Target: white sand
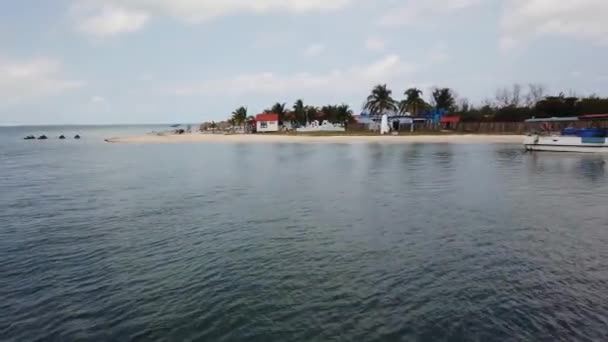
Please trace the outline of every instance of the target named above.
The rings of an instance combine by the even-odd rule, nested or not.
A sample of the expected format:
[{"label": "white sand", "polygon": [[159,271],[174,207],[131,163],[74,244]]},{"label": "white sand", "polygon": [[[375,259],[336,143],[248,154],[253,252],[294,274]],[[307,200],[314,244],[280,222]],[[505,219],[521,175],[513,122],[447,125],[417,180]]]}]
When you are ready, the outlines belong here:
[{"label": "white sand", "polygon": [[353,135],[331,136],[282,135],[266,134],[235,134],[231,135],[217,134],[208,134],[192,133],[194,134],[174,135],[147,135],[127,137],[118,137],[106,139],[107,142],[118,143],[235,143],[395,143],[399,144],[408,143],[444,143],[467,144],[499,144],[503,143],[508,144],[522,144],[525,136],[517,135],[422,135],[400,136],[375,136],[369,135],[359,136]]}]

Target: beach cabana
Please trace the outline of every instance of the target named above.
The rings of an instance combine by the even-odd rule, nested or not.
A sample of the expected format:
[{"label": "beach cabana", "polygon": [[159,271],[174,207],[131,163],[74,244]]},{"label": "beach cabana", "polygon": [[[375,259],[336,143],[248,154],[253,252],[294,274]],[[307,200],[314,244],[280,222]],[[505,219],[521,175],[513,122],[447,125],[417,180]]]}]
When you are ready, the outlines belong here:
[{"label": "beach cabana", "polygon": [[258,114],[256,117],[256,132],[279,132],[279,118],[278,114],[270,113],[265,114]]}]

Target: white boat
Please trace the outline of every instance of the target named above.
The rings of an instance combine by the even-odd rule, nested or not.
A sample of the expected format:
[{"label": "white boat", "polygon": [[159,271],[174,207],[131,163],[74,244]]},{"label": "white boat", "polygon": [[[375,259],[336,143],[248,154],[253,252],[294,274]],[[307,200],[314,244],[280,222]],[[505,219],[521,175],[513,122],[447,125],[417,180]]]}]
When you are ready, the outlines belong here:
[{"label": "white boat", "polygon": [[[524,146],[526,150],[531,151],[570,152],[587,153],[608,153],[608,130],[600,128],[574,128],[574,123],[578,121],[578,117],[563,118],[531,119],[526,121],[527,123],[540,124],[540,128],[543,133],[534,133],[527,136],[524,140]],[[590,115],[586,116],[581,116],[580,121],[584,120],[593,120],[604,119],[608,116],[604,115]],[[562,129],[559,134],[553,132],[565,123],[569,125]]]},{"label": "white boat", "polygon": [[558,135],[546,136],[536,134],[528,136],[524,139],[524,145],[527,151],[541,151],[564,152],[595,153],[608,153],[608,143],[606,138],[586,138],[575,136],[562,136]]}]

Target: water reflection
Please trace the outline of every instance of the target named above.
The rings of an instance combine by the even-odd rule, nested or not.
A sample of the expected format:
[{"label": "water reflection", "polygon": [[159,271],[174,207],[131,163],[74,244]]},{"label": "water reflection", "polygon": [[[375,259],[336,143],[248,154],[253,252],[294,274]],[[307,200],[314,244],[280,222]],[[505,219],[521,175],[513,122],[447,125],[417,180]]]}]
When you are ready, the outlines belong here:
[{"label": "water reflection", "polygon": [[529,170],[535,174],[542,175],[565,175],[576,178],[581,178],[594,182],[602,181],[606,179],[606,156],[593,154],[557,153],[528,153],[525,158]]},{"label": "water reflection", "polygon": [[593,158],[582,158],[578,164],[578,170],[585,178],[595,182],[605,179],[606,173],[606,160],[599,157]]}]

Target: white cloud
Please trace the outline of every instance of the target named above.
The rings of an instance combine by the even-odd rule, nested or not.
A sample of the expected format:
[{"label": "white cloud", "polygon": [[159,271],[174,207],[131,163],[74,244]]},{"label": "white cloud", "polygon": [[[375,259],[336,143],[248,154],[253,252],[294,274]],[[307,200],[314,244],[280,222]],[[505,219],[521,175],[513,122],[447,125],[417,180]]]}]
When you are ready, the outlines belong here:
[{"label": "white cloud", "polygon": [[384,39],[377,37],[368,37],[365,42],[365,48],[370,51],[375,51],[377,52],[382,51],[385,49],[386,43]]},{"label": "white cloud", "polygon": [[100,37],[111,36],[123,33],[128,33],[137,31],[143,28],[149,19],[149,15],[145,12],[116,6],[105,6],[98,8],[90,8],[80,6],[73,9],[79,20],[77,24],[79,30],[84,33]]},{"label": "white cloud", "polygon": [[316,11],[333,11],[349,5],[352,0],[90,0],[86,2],[74,0],[72,10],[76,15],[79,30],[97,36],[106,36],[137,31],[143,28],[153,16],[171,16],[190,23],[197,23],[207,21],[214,18],[241,13],[249,13],[254,14],[278,12],[283,13],[300,13]]},{"label": "white cloud", "polygon": [[372,64],[361,66],[355,66],[343,69],[335,69],[325,73],[316,74],[304,72],[287,75],[282,75],[268,72],[245,74],[225,79],[208,80],[200,83],[180,85],[167,90],[170,94],[179,95],[220,94],[230,93],[245,94],[281,94],[290,93],[297,94],[301,92],[314,93],[324,93],[328,92],[339,93],[350,93],[365,90],[378,83],[384,83],[415,71],[416,67],[401,60],[398,55],[388,55]]},{"label": "white cloud", "polygon": [[320,55],[325,49],[325,46],[322,44],[318,43],[310,45],[308,48],[307,47],[304,51],[304,54],[311,57],[315,57]]},{"label": "white cloud", "polygon": [[405,5],[391,10],[381,17],[379,24],[383,26],[394,27],[413,25],[417,25],[428,22],[431,19],[448,14],[454,11],[466,9],[482,3],[482,0],[406,0]]},{"label": "white cloud", "polygon": [[104,97],[100,96],[93,96],[90,100],[91,103],[96,104],[101,104],[106,102],[106,99]]},{"label": "white cloud", "polygon": [[65,79],[62,73],[62,65],[55,60],[42,58],[25,61],[17,61],[0,58],[0,97],[4,103],[18,103],[38,97],[58,94],[68,90],[81,87],[83,83],[79,81]]},{"label": "white cloud", "polygon": [[590,41],[602,45],[608,44],[608,22],[606,18],[608,14],[608,0],[505,0],[507,4],[501,23],[502,28],[501,49],[511,49],[520,45],[528,40],[545,36],[561,36]]}]

